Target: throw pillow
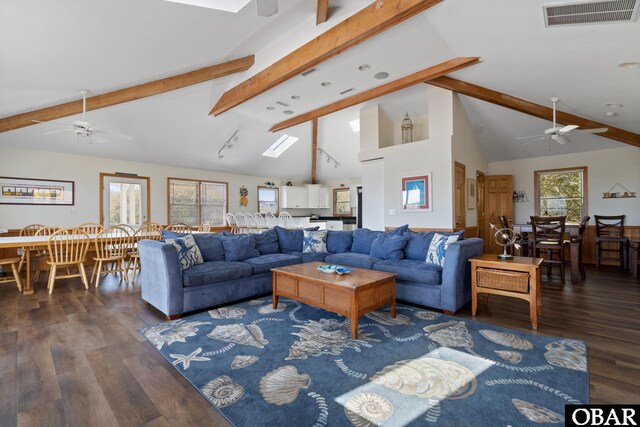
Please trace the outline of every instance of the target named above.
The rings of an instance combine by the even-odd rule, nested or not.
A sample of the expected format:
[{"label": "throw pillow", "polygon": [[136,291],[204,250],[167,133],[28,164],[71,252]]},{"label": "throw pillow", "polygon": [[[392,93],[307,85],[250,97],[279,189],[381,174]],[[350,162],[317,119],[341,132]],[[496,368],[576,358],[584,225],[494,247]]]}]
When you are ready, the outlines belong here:
[{"label": "throw pillow", "polygon": [[327,238],[327,230],[319,230],[315,231],[303,230],[303,248],[302,252],[307,252],[316,253],[327,252],[327,246],[326,242]]},{"label": "throw pillow", "polygon": [[443,267],[444,267],[445,258],[445,254],[447,249],[449,245],[459,240],[460,236],[459,234],[445,235],[439,233],[435,233],[431,242],[427,253],[426,262]]},{"label": "throw pillow", "polygon": [[279,245],[278,236],[274,229],[270,229],[260,233],[252,235],[256,243],[256,248],[260,253],[262,255],[279,253]]},{"label": "throw pillow", "polygon": [[[277,233],[280,251],[281,253],[285,253],[302,252],[303,248],[303,229],[287,229],[277,226],[273,228]],[[315,231],[320,228],[316,226],[316,227],[307,228],[304,230]]]},{"label": "throw pillow", "polygon": [[404,234],[408,239],[404,252],[405,258],[415,260],[425,260],[431,242],[433,237],[436,233],[434,232],[416,232],[408,229]]},{"label": "throw pillow", "polygon": [[187,235],[183,237],[174,239],[166,239],[166,242],[173,244],[177,251],[178,257],[182,270],[186,269],[194,265],[203,263],[203,257],[192,235]]},{"label": "throw pillow", "polygon": [[251,235],[243,234],[238,235],[230,236],[222,236],[221,238],[224,249],[226,261],[233,262],[238,262],[246,259],[261,256],[255,245],[255,241]]},{"label": "throw pillow", "polygon": [[379,235],[383,233],[382,231],[373,231],[366,228],[356,229],[353,233],[353,241],[351,249],[352,253],[353,252],[364,254],[369,254],[371,250],[372,243]]},{"label": "throw pillow", "polygon": [[342,253],[350,251],[352,246],[353,238],[353,231],[340,231],[328,230],[327,233],[327,251],[331,253]]},{"label": "throw pillow", "polygon": [[192,235],[200,251],[205,262],[216,261],[224,261],[225,259],[223,246],[220,237],[222,236],[218,233],[200,233]]},{"label": "throw pillow", "polygon": [[401,260],[404,255],[403,249],[405,248],[408,238],[402,235],[394,235],[385,233],[380,235],[373,241],[371,249],[370,256],[377,258],[388,260]]}]

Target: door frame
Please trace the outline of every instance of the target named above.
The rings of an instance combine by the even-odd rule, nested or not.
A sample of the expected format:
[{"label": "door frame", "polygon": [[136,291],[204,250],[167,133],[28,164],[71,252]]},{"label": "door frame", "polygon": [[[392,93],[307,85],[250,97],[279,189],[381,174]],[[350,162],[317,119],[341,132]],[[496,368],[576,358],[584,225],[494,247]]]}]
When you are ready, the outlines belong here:
[{"label": "door frame", "polygon": [[116,177],[134,179],[142,179],[146,180],[147,192],[147,221],[151,221],[151,212],[150,193],[151,195],[150,177],[134,175],[113,173],[99,173],[99,198],[100,208],[99,223],[104,226],[104,189],[103,182],[105,177]]},{"label": "door frame", "polygon": [[[478,229],[477,236],[484,238],[485,233],[485,229],[484,229],[486,217],[485,206],[485,198],[484,191],[485,183],[484,181],[485,177],[485,173],[479,170],[476,170],[476,222]],[[477,184],[481,182],[481,187]]]}]

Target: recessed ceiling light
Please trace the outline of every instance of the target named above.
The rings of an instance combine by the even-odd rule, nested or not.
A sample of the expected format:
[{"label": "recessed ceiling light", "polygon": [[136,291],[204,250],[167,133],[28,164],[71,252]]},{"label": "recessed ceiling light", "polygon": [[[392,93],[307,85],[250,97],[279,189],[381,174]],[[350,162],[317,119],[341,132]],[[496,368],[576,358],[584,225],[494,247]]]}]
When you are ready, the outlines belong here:
[{"label": "recessed ceiling light", "polygon": [[273,106],[267,106],[266,109],[269,110],[275,110],[275,107]]},{"label": "recessed ceiling light", "polygon": [[389,77],[389,73],[387,72],[379,72],[374,75],[374,78],[381,80],[381,79],[385,79]]},{"label": "recessed ceiling light", "polygon": [[284,109],[283,114],[291,115],[295,113],[291,110],[285,110]]},{"label": "recessed ceiling light", "polygon": [[618,103],[606,103],[605,106],[609,108],[613,108],[615,109],[623,107],[623,105]]},{"label": "recessed ceiling light", "polygon": [[297,95],[293,95],[292,97],[291,95],[291,99],[295,100],[299,100],[301,97]]},{"label": "recessed ceiling light", "polygon": [[361,71],[368,71],[370,69],[370,65],[366,64],[362,64],[364,65],[361,65],[357,68]]},{"label": "recessed ceiling light", "polygon": [[627,63],[623,63],[619,64],[619,67],[625,69],[636,69],[640,68],[640,62],[625,62]]},{"label": "recessed ceiling light", "polygon": [[278,157],[283,153],[295,143],[299,138],[283,134],[274,144],[261,155],[274,158]]},{"label": "recessed ceiling light", "polygon": [[606,111],[605,114],[607,116],[615,116],[616,114],[616,112],[612,111]]},{"label": "recessed ceiling light", "polygon": [[321,85],[323,87],[331,87],[332,83],[330,82],[322,82]]}]

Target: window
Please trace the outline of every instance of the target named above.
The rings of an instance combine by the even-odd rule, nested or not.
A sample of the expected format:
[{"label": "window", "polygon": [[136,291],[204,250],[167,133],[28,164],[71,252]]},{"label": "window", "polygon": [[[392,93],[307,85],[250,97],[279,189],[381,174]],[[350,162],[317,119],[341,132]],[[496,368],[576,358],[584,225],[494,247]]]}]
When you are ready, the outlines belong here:
[{"label": "window", "polygon": [[208,221],[214,226],[224,226],[225,222],[225,215],[227,211],[227,183],[210,181],[180,179],[176,178],[168,178],[168,220],[170,224],[178,223],[182,223],[193,226],[199,225],[203,222]]},{"label": "window", "polygon": [[339,188],[333,190],[333,211],[335,216],[351,216],[350,192],[350,188]]},{"label": "window", "polygon": [[573,168],[534,171],[535,184],[535,207],[536,215],[549,216],[567,216],[567,223],[580,223],[582,216],[586,215],[587,211],[587,167],[577,167]]},{"label": "window", "polygon": [[101,173],[100,177],[102,189],[100,196],[100,221],[106,228],[118,224],[125,224],[135,227],[140,226],[143,222],[148,220],[149,193],[150,181],[149,177],[132,176],[125,176],[121,174],[113,174]]},{"label": "window", "polygon": [[275,215],[279,215],[279,189],[270,187],[259,186],[257,187],[258,197],[258,212],[261,214],[265,214],[270,212]]}]

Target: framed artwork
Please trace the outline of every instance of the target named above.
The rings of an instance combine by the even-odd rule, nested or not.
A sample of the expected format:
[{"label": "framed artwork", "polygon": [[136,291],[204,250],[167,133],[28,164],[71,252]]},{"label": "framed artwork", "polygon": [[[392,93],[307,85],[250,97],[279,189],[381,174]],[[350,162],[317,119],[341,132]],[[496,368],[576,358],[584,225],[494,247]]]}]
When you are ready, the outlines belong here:
[{"label": "framed artwork", "polygon": [[0,177],[0,204],[19,205],[55,205],[70,206],[74,205],[74,181],[69,181],[7,177]]},{"label": "framed artwork", "polygon": [[476,181],[475,179],[467,178],[467,209],[470,210],[475,210],[476,208]]},{"label": "framed artwork", "polygon": [[431,172],[430,171],[427,175],[406,177],[402,178],[402,211],[409,212],[429,212],[433,210],[432,203]]}]

